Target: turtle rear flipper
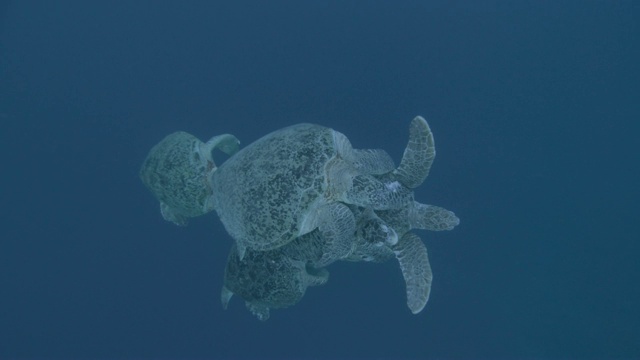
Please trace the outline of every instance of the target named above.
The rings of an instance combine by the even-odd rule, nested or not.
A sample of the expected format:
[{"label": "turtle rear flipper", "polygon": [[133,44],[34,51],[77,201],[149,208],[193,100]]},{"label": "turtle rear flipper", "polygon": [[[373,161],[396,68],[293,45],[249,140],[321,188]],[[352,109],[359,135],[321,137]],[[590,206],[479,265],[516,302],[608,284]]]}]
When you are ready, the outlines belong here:
[{"label": "turtle rear flipper", "polygon": [[354,168],[360,173],[374,175],[380,175],[388,173],[395,169],[395,163],[387,152],[381,149],[353,149],[345,155],[349,158],[345,159],[351,163]]}]

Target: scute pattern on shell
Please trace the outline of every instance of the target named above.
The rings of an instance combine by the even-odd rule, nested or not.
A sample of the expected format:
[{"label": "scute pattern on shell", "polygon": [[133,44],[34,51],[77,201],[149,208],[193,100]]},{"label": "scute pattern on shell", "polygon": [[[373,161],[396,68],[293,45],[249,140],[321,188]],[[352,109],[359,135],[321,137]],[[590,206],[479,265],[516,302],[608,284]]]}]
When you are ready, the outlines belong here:
[{"label": "scute pattern on shell", "polygon": [[261,320],[268,320],[270,308],[284,308],[294,305],[300,301],[304,295],[308,286],[315,286],[324,284],[328,280],[329,272],[325,269],[314,269],[307,266],[307,262],[290,255],[285,249],[292,247],[292,243],[271,251],[256,251],[248,250],[241,261],[238,255],[237,249],[233,246],[229,254],[224,276],[224,283],[222,294],[223,308],[227,307],[231,294],[236,294],[244,300],[249,310]]},{"label": "scute pattern on shell", "polygon": [[176,132],[166,137],[151,149],[140,170],[140,177],[143,182],[156,197],[176,212],[187,217],[193,217],[204,214],[212,209],[205,209],[206,200],[212,195],[210,186],[208,186],[206,177],[208,162],[202,158],[197,150],[201,141],[192,135],[185,132]]},{"label": "scute pattern on shell", "polygon": [[[303,262],[292,260],[282,255],[281,251],[248,251],[242,261],[240,261],[236,250],[232,248],[230,252],[224,278],[225,285],[228,289],[242,297],[246,301],[268,303],[272,307],[285,307],[297,303],[304,293],[306,285],[301,274],[305,266]],[[253,266],[255,264],[260,266]]]},{"label": "scute pattern on shell", "polygon": [[[426,246],[411,230],[418,229],[437,231],[452,229],[459,224],[458,216],[442,207],[415,202],[413,189],[421,185],[428,175],[435,156],[435,146],[430,128],[424,119],[418,115],[411,123],[409,139],[401,163],[396,169],[392,158],[382,149],[353,149],[346,136],[329,128],[311,124],[301,124],[278,130],[258,140],[237,153],[239,141],[231,134],[216,135],[205,144],[190,134],[182,132],[173,133],[152,148],[140,171],[140,178],[160,201],[163,218],[183,226],[188,217],[199,216],[215,208],[228,232],[235,240],[228,257],[221,297],[225,310],[234,293],[244,300],[247,308],[261,320],[268,320],[270,309],[292,306],[302,299],[308,286],[322,285],[328,281],[328,272],[324,267],[336,261],[354,261],[381,262],[396,258],[406,284],[407,305],[414,315],[421,312],[429,299],[432,277]],[[218,149],[233,157],[217,169],[210,155],[211,149]]]},{"label": "scute pattern on shell", "polygon": [[[336,153],[333,141],[333,130],[313,124],[300,124],[280,130],[260,139],[249,146],[241,150],[219,168],[212,180],[214,190],[214,206],[230,235],[240,243],[255,250],[271,250],[287,244],[298,236],[302,219],[306,215],[303,211],[312,208],[314,202],[320,201],[326,184],[325,173],[325,165]],[[269,216],[262,216],[266,208]]]}]

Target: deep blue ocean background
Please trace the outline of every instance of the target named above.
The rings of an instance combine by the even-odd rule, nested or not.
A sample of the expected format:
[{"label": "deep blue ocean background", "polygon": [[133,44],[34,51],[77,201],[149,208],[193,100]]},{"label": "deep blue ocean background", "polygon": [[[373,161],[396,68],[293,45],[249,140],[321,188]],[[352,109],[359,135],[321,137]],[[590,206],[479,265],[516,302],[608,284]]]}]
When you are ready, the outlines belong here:
[{"label": "deep blue ocean background", "polygon": [[[638,235],[640,95],[640,1],[356,1],[23,1],[1,2],[0,23],[0,358],[287,358],[433,359],[452,358],[640,358],[640,239]],[[225,260],[232,242],[214,213],[194,219],[184,229],[162,220],[157,203],[138,178],[138,170],[149,149],[171,131],[185,130],[204,140],[216,134],[233,133],[246,145],[273,130],[300,122],[315,122],[345,133],[356,148],[385,148],[398,162],[406,143],[409,123],[416,114],[427,118],[436,138],[437,157],[428,179],[416,192],[417,200],[455,210],[462,223],[451,232],[417,231],[428,247],[434,279],[430,301],[421,315],[412,315],[406,306],[403,280],[397,264],[339,263],[330,266],[331,278],[325,286],[310,288],[297,306],[272,312],[270,320],[260,323],[236,297],[225,312],[219,299]]]}]

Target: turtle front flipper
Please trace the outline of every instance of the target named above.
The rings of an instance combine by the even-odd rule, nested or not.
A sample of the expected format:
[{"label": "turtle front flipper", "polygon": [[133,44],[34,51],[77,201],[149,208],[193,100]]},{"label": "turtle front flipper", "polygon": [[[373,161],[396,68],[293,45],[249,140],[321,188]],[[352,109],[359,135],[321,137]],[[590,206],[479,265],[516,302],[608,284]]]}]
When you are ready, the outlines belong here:
[{"label": "turtle front flipper", "polygon": [[353,250],[354,241],[353,241],[356,228],[356,224],[354,216],[351,210],[346,205],[336,202],[322,206],[318,211],[317,217],[318,225],[318,229],[324,243],[324,251],[322,257],[319,261],[316,267],[323,267],[337,260],[347,257]]},{"label": "turtle front flipper", "polygon": [[303,274],[305,283],[309,286],[318,286],[326,284],[329,279],[329,272],[325,268],[321,268],[317,269],[307,265],[306,270]]},{"label": "turtle front flipper", "polygon": [[355,205],[374,209],[375,210],[383,210],[400,208],[410,203],[413,199],[413,192],[396,181],[382,181],[371,175],[360,174],[353,177],[351,181],[351,186],[344,194],[344,198],[345,202]]},{"label": "turtle front flipper", "polygon": [[410,233],[406,233],[400,240],[393,250],[399,263],[406,284],[407,304],[413,314],[417,314],[423,310],[429,298],[432,279],[432,274],[428,258],[427,249],[421,240],[417,235]]},{"label": "turtle front flipper", "polygon": [[239,146],[240,142],[234,135],[228,134],[221,134],[213,137],[204,144],[204,150],[206,154],[210,154],[213,149],[217,149],[230,156],[234,154],[239,150]]},{"label": "turtle front flipper", "polygon": [[411,189],[418,187],[425,180],[428,175],[435,156],[435,145],[433,135],[425,119],[420,116],[416,116],[412,121],[410,125],[410,132],[409,141],[405,149],[400,165],[393,173],[396,179],[405,186]]},{"label": "turtle front flipper", "polygon": [[378,175],[389,173],[395,169],[395,164],[393,160],[386,151],[379,149],[351,149],[351,151],[344,154],[345,158],[358,172],[363,174]]},{"label": "turtle front flipper", "polygon": [[421,229],[435,231],[451,230],[460,223],[459,218],[452,212],[441,207],[414,202],[414,206],[409,209],[409,217],[410,227],[413,229]]},{"label": "turtle front flipper", "polygon": [[[199,154],[207,161],[206,176],[206,183],[207,185],[211,184],[213,173],[217,170],[217,166],[214,161],[212,153],[214,149],[217,149],[230,156],[231,156],[238,152],[240,142],[234,135],[228,134],[223,134],[212,137],[205,143],[200,143]],[[209,196],[206,201],[206,206],[211,209],[214,207],[213,196]]]},{"label": "turtle front flipper", "polygon": [[234,294],[234,293],[225,286],[223,285],[221,292],[221,302],[224,310],[226,310],[231,299]]}]

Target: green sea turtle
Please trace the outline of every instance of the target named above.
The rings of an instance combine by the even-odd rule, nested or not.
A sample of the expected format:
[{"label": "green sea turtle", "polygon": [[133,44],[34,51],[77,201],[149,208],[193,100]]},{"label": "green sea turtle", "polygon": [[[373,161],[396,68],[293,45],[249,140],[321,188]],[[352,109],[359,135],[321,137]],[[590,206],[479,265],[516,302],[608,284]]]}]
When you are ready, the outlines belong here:
[{"label": "green sea turtle", "polygon": [[[300,300],[306,288],[299,279],[308,276],[310,269],[313,274],[319,268],[337,260],[382,262],[394,258],[398,260],[405,280],[408,307],[415,314],[419,313],[428,301],[432,277],[426,248],[418,236],[408,231],[412,229],[449,230],[458,224],[459,220],[454,213],[439,207],[412,201],[399,208],[379,210],[352,205],[348,205],[355,220],[355,229],[350,235],[350,252],[346,257],[335,252],[326,242],[317,229],[299,237],[282,247],[264,252],[249,251],[249,259],[241,261],[242,267],[237,266],[239,259],[232,251],[229,264],[237,271],[225,271],[225,287],[223,291],[223,303],[225,307],[233,291],[245,299],[249,308],[255,313],[258,307],[263,314],[270,307],[279,307],[283,304],[292,305]],[[432,135],[425,120],[419,117],[412,122],[409,141],[399,167],[380,176],[387,183],[401,182],[395,186],[407,188],[419,186],[427,176],[435,156],[435,148]],[[269,271],[269,276],[279,280],[269,282],[261,281],[255,282],[248,274],[260,274],[263,269],[271,269],[279,262],[287,271]],[[290,271],[291,264],[297,264],[294,272]],[[294,297],[290,296],[291,289],[297,290]]]},{"label": "green sea turtle", "polygon": [[[231,248],[227,261],[221,294],[222,305],[225,310],[234,294],[245,301],[246,308],[261,320],[267,320],[270,315],[270,309],[284,308],[294,305],[300,301],[304,295],[308,286],[323,285],[328,279],[329,273],[324,267],[318,267],[327,251],[326,243],[319,230],[315,230],[297,238],[285,245],[273,250],[261,251],[247,249],[241,261],[235,245]],[[356,241],[354,232],[352,241],[355,246]],[[363,231],[370,235],[370,231]],[[360,224],[359,219],[355,219]]]},{"label": "green sea turtle", "polygon": [[230,156],[239,150],[239,142],[233,135],[225,134],[211,138],[208,142],[204,143],[192,135],[185,132],[176,132],[169,135],[151,149],[142,166],[139,174],[142,181],[160,202],[161,212],[165,219],[179,225],[186,225],[188,218],[198,216],[209,212],[213,209],[211,199],[210,177],[216,169],[211,153],[213,149],[219,149]]},{"label": "green sea turtle", "polygon": [[[325,269],[317,269],[310,266],[308,262],[295,257],[290,257],[284,249],[301,243],[294,241],[280,248],[269,251],[257,251],[248,249],[241,261],[234,243],[228,257],[224,275],[224,283],[221,293],[222,308],[227,309],[230,300],[235,293],[245,301],[246,308],[261,320],[267,320],[270,315],[270,309],[289,307],[299,302],[304,295],[308,286],[318,286],[327,282],[330,273]],[[304,236],[313,236],[320,239],[318,230]],[[305,248],[312,243],[305,243]]]},{"label": "green sea turtle", "polygon": [[[244,258],[240,260],[234,245],[229,254],[224,276],[224,283],[221,293],[222,304],[225,309],[234,294],[243,299],[247,308],[261,320],[268,320],[271,309],[293,306],[301,300],[308,286],[323,285],[328,279],[329,272],[324,268],[317,267],[323,258],[326,248],[320,232],[316,229],[277,249],[266,251],[255,251],[247,248]],[[356,215],[357,229],[353,236],[354,249],[351,256],[340,260],[382,262],[395,257],[400,263],[406,285],[407,303],[411,311],[416,314],[422,310],[428,299],[431,281],[431,272],[425,246],[415,234],[407,233],[400,239],[390,226],[369,209],[351,207]],[[436,220],[424,219],[433,223],[443,222],[433,228],[442,229],[447,223],[450,228],[457,218],[451,212],[450,216]],[[401,219],[402,213],[397,211],[388,223],[399,223],[403,226],[410,221]]]},{"label": "green sea turtle", "polygon": [[[412,193],[408,187],[400,186],[397,179],[387,181],[376,176],[394,171],[395,166],[389,155],[382,150],[354,150],[346,136],[332,129],[312,124],[298,124],[271,133],[242,149],[223,163],[211,176],[212,203],[227,231],[235,239],[241,260],[246,249],[264,251],[276,249],[317,228],[336,257],[347,256],[351,251],[355,220],[348,204],[380,210],[400,208],[412,201]],[[411,178],[401,170],[396,179]]]}]

